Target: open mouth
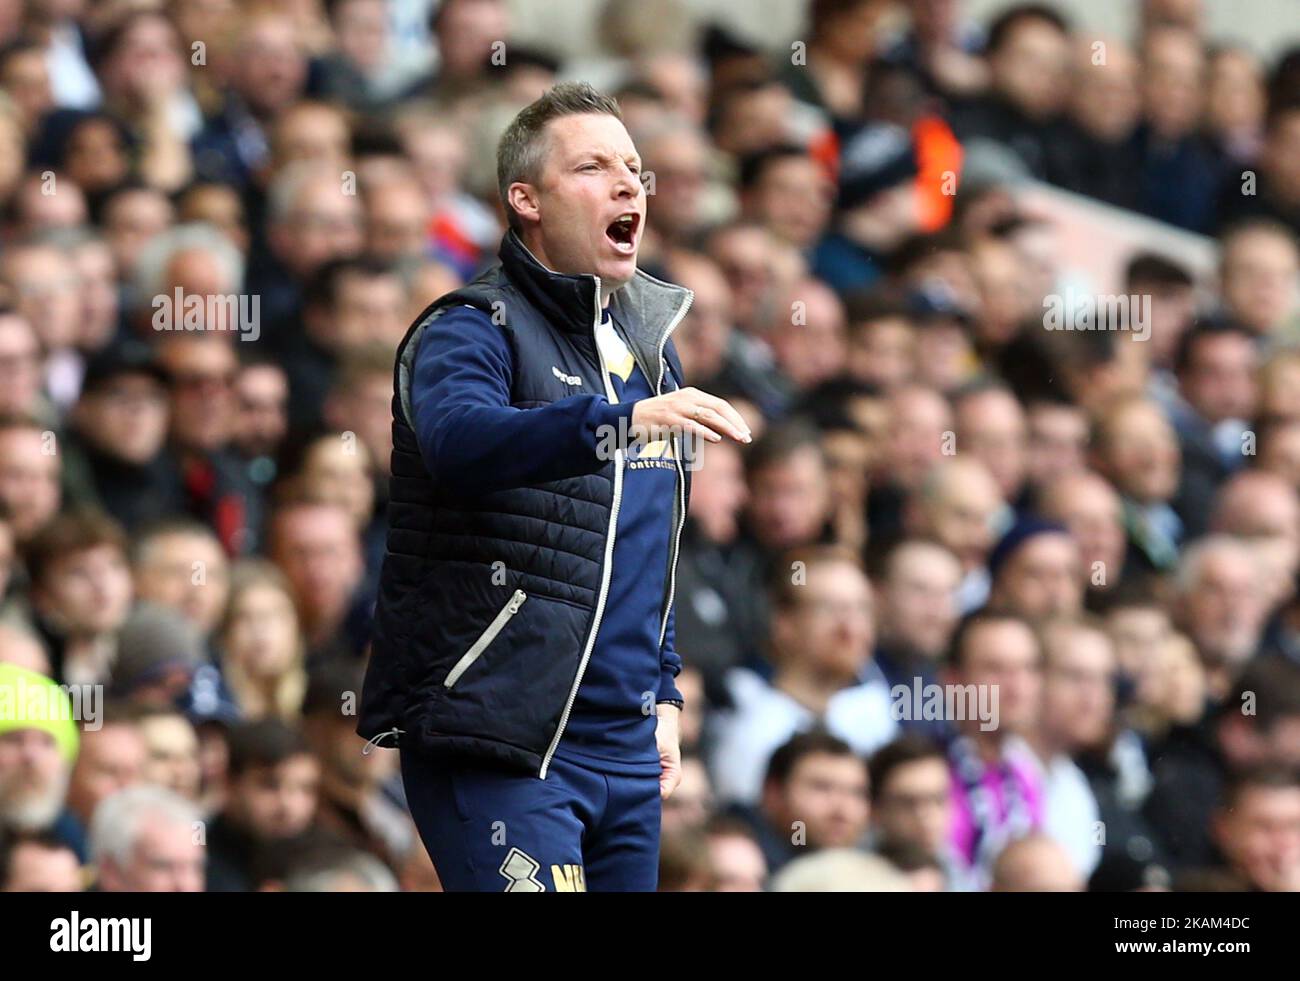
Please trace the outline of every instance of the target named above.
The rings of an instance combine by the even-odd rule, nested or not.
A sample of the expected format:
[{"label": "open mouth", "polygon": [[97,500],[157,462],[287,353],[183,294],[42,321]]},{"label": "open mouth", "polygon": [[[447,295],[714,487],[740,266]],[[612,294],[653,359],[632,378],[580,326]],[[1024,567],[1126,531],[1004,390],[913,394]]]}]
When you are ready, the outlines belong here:
[{"label": "open mouth", "polygon": [[634,213],[630,213],[621,216],[606,228],[606,236],[613,245],[616,250],[623,254],[630,255],[635,252],[637,232],[639,227],[640,216]]}]

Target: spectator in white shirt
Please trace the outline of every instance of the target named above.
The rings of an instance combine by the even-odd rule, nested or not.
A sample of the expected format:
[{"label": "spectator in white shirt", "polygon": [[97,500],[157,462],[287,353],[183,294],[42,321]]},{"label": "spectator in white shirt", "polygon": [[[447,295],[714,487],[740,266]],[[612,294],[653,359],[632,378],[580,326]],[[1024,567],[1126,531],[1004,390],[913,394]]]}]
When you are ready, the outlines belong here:
[{"label": "spectator in white shirt", "polygon": [[752,804],[758,799],[770,754],[792,736],[820,725],[849,744],[857,754],[867,755],[893,738],[898,727],[891,714],[889,688],[871,658],[875,636],[871,587],[853,553],[834,547],[818,547],[790,552],[779,566],[772,592],[771,659],[775,670],[770,682],[749,668],[734,668],[726,674],[726,684],[734,707],[718,714],[713,742],[712,767],[720,800]]},{"label": "spectator in white shirt", "polygon": [[1040,629],[1044,649],[1043,707],[1038,724],[1026,737],[1041,768],[1044,793],[1044,833],[1068,851],[1078,873],[1086,879],[1100,860],[1103,842],[1098,804],[1082,771],[1071,759],[1073,754],[1105,743],[1113,723],[1117,666],[1113,644],[1103,628],[1089,619],[1064,618],[1047,621]]}]

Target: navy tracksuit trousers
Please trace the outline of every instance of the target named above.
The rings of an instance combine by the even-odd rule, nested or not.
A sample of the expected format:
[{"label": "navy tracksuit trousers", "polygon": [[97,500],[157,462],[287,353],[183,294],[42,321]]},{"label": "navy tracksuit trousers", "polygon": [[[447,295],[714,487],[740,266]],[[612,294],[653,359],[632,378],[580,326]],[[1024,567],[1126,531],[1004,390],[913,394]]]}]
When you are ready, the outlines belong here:
[{"label": "navy tracksuit trousers", "polygon": [[401,771],[409,808],[445,891],[653,891],[657,888],[661,808],[657,776],[622,776],[598,772],[557,757],[552,759],[547,778],[475,763],[433,760],[409,751],[400,753]]}]

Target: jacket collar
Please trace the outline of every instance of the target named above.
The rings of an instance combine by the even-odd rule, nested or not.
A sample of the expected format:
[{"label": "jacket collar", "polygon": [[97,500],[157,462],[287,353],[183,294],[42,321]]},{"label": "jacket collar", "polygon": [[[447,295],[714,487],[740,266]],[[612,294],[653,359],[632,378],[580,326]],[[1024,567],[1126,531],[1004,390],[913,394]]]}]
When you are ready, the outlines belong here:
[{"label": "jacket collar", "polygon": [[[568,275],[549,270],[529,250],[514,231],[510,229],[502,239],[499,255],[506,277],[557,330],[589,336],[593,330],[599,307],[597,277],[593,275]],[[612,294],[609,308],[630,333],[629,344],[640,357],[658,371],[662,348],[668,334],[677,326],[693,299],[693,293],[685,288],[665,283],[639,269],[633,280]]]},{"label": "jacket collar", "polygon": [[593,275],[571,275],[554,272],[543,265],[531,252],[512,229],[502,239],[499,255],[506,276],[530,304],[543,314],[554,327],[562,332],[588,334],[592,332],[597,304],[597,278]]}]

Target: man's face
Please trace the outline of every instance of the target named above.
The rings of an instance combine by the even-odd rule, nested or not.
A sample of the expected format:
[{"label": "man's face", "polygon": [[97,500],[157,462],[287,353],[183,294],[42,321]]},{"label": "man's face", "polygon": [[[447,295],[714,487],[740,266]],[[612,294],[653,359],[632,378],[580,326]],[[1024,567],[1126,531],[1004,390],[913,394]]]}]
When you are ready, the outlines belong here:
[{"label": "man's face", "polygon": [[228,441],[233,424],[234,408],[233,387],[238,368],[237,357],[228,335],[195,335],[174,341],[161,349],[161,360],[171,379],[171,431],[176,442],[186,450],[208,452],[217,450]]},{"label": "man's face", "polygon": [[1106,619],[1107,630],[1114,645],[1120,669],[1127,676],[1135,678],[1154,650],[1165,641],[1171,630],[1169,618],[1163,609],[1155,605],[1122,607],[1111,612]]},{"label": "man's face", "polygon": [[1131,51],[1114,42],[1108,46],[1108,59],[1105,67],[1093,65],[1093,48],[1091,43],[1078,45],[1071,82],[1072,94],[1070,104],[1073,117],[1086,131],[1107,142],[1122,140],[1131,130],[1140,109],[1138,62]]},{"label": "man's face", "polygon": [[[134,271],[136,260],[146,241],[170,227],[175,212],[168,198],[160,192],[149,189],[127,190],[115,196],[106,208],[105,230],[119,269],[129,276]],[[59,195],[50,195],[49,199],[54,200]]]},{"label": "man's face", "polygon": [[36,334],[30,325],[18,314],[0,314],[0,412],[20,414],[29,412],[35,403],[42,386],[40,349]]},{"label": "man's face", "polygon": [[1254,654],[1267,612],[1267,599],[1264,595],[1254,557],[1248,552],[1223,550],[1204,557],[1198,578],[1185,598],[1183,606],[1188,632],[1205,658],[1212,664],[1239,664]]},{"label": "man's face", "polygon": [[951,818],[951,785],[948,767],[941,758],[917,760],[897,767],[886,779],[875,802],[873,819],[883,840],[892,844],[902,843],[918,846],[937,856],[944,850]]},{"label": "man's face", "polygon": [[806,843],[809,848],[852,847],[859,842],[866,830],[869,816],[866,769],[862,761],[854,757],[815,753],[805,757],[796,765],[782,794],[777,820],[780,833],[795,835],[794,822],[801,822],[806,834]]},{"label": "man's face", "polygon": [[370,479],[370,459],[364,443],[346,442],[336,437],[326,437],[317,441],[307,453],[303,465],[303,477],[321,498],[347,509],[359,528],[365,528],[374,506],[374,486]]},{"label": "man's face", "polygon": [[1224,302],[1230,314],[1258,335],[1276,331],[1294,311],[1297,304],[1296,280],[1300,270],[1300,254],[1291,239],[1266,230],[1258,230],[1248,233],[1241,233],[1230,240],[1223,256],[1221,275]]},{"label": "man's face", "polygon": [[18,310],[34,327],[44,347],[51,352],[67,348],[77,343],[81,320],[80,280],[65,254],[53,247],[33,246],[11,253],[4,265],[4,280],[13,291]]},{"label": "man's face", "polygon": [[51,229],[82,227],[90,221],[85,196],[80,187],[70,181],[65,181],[57,194],[44,193],[42,189],[45,182],[33,171],[24,180],[12,197],[14,213],[18,216],[17,225],[21,232],[36,233]]},{"label": "man's face", "polygon": [[826,519],[827,502],[827,484],[825,471],[819,451],[811,446],[797,450],[784,460],[772,463],[753,476],[751,492],[750,508],[756,535],[767,548],[782,549],[805,544],[815,539]]},{"label": "man's face", "polygon": [[348,138],[347,122],[337,110],[316,105],[303,105],[284,114],[276,129],[276,159],[281,165],[303,160],[318,160],[338,165],[339,170],[345,169],[348,156]]},{"label": "man's face", "polygon": [[429,200],[418,182],[398,180],[378,186],[366,199],[367,245],[368,252],[387,261],[396,262],[406,258],[419,258],[426,250],[429,213]]},{"label": "man's face", "polygon": [[1300,887],[1300,788],[1292,787],[1254,787],[1241,794],[1234,809],[1219,818],[1215,825],[1216,836],[1220,849],[1227,855],[1229,862],[1245,875],[1253,887],[1267,891],[1292,891]]},{"label": "man's face", "polygon": [[917,387],[899,391],[888,403],[888,417],[882,477],[906,489],[915,489],[933,465],[942,459],[945,432],[954,426],[947,402],[933,390]]},{"label": "man's face", "polygon": [[709,838],[709,850],[716,877],[715,892],[762,892],[767,875],[767,866],[762,851],[752,839],[743,835],[724,835],[719,834]]},{"label": "man's face", "polygon": [[915,330],[905,318],[892,316],[855,325],[848,338],[847,367],[849,374],[859,380],[888,389],[908,381],[913,376],[916,344]]},{"label": "man's face", "polygon": [[341,615],[362,575],[363,567],[358,534],[353,519],[342,507],[314,505],[294,508],[278,518],[273,538],[275,562],[289,578],[301,609],[309,619]]},{"label": "man's face", "polygon": [[864,574],[851,564],[843,562],[822,562],[808,568],[806,585],[795,590],[797,597],[794,607],[780,610],[773,619],[773,636],[784,657],[799,659],[806,669],[821,677],[834,677],[846,682],[854,681],[869,660],[874,643],[873,600],[869,584]]},{"label": "man's face", "polygon": [[9,878],[2,891],[14,893],[49,892],[82,892],[82,884],[79,861],[69,847],[49,848],[37,843],[26,843],[17,847],[10,860]]},{"label": "man's face", "polygon": [[100,887],[106,891],[159,892],[200,892],[204,890],[206,853],[197,829],[156,815],[152,815],[141,823],[134,848],[128,861],[121,866],[107,859],[101,874]]},{"label": "man's face", "polygon": [[[234,243],[242,249],[246,248],[248,237],[247,223],[242,200],[234,189],[227,185],[210,184],[201,185],[186,196],[181,219],[186,222],[199,221],[212,225],[222,232]],[[339,170],[346,169],[344,165],[340,165]]]},{"label": "man's face", "polygon": [[39,430],[14,427],[0,432],[0,500],[9,510],[14,533],[19,542],[26,542],[53,516],[60,506],[60,459],[53,451],[56,445]]},{"label": "man's face", "polygon": [[982,565],[994,542],[995,521],[1003,505],[998,487],[983,467],[970,473],[977,476],[975,480],[959,483],[949,480],[925,506],[927,511],[927,523],[935,538],[957,556],[967,572]]},{"label": "man's face", "polygon": [[969,398],[962,406],[959,416],[960,437],[966,449],[987,466],[1007,498],[1014,498],[1020,488],[1026,469],[1027,428],[1023,412],[1015,399],[1001,392],[989,392]]},{"label": "man's face", "polygon": [[389,42],[388,4],[380,0],[352,0],[352,2],[338,5],[335,16],[340,52],[354,64],[367,73],[376,72],[382,68]]},{"label": "man's face", "polygon": [[298,29],[288,15],[268,14],[246,28],[236,50],[234,86],[252,106],[257,115],[269,117],[299,98],[307,74],[307,64],[298,37]]},{"label": "man's face", "polygon": [[147,748],[147,758],[144,765],[144,778],[146,782],[163,786],[189,799],[197,798],[200,785],[200,769],[198,755],[198,740],[193,728],[182,715],[160,715],[142,720],[139,727]]},{"label": "man's face", "polygon": [[648,154],[649,162],[655,176],[656,207],[651,219],[656,229],[671,239],[676,239],[698,228],[702,224],[701,207],[709,175],[708,146],[702,138],[689,130],[659,140]]},{"label": "man's face", "polygon": [[248,456],[273,454],[286,435],[287,425],[288,384],[284,371],[276,365],[254,365],[243,369],[236,380],[235,393],[238,406],[236,421],[235,441],[241,450]]},{"label": "man's face", "polygon": [[0,735],[0,824],[20,830],[38,830],[46,827],[55,820],[62,806],[68,782],[68,769],[59,751],[56,741],[49,733],[35,729],[19,729]]},{"label": "man's face", "polygon": [[133,594],[133,583],[125,557],[116,545],[102,544],[68,554],[54,562],[46,572],[36,591],[37,603],[44,613],[57,619],[62,629],[71,636],[82,637],[99,635],[118,629],[127,616]]},{"label": "man's face", "polygon": [[1183,135],[1195,126],[1202,109],[1204,100],[1204,58],[1197,38],[1189,32],[1170,28],[1151,37],[1144,53],[1144,76],[1142,80],[1142,92],[1145,112],[1157,133],[1167,139]]},{"label": "man's face", "polygon": [[1040,654],[1037,640],[1028,626],[1021,622],[1010,620],[999,620],[977,626],[965,637],[960,683],[986,686],[997,691],[999,724],[1003,732],[1023,733],[1036,721],[1040,705],[1041,685]]},{"label": "man's face", "polygon": [[392,754],[371,754],[364,756],[358,751],[361,743],[355,731],[355,722],[347,715],[325,713],[308,719],[304,729],[313,761],[320,764],[320,776],[327,793],[348,795],[360,799],[375,791],[396,772],[396,761]]},{"label": "man's face", "polygon": [[691,307],[673,335],[673,340],[687,377],[695,379],[711,378],[722,369],[732,329],[732,306],[729,286],[717,268],[707,263],[692,263],[680,270],[674,270],[676,280],[694,292],[695,297]]},{"label": "man's face", "polygon": [[440,52],[445,52],[446,71],[449,76],[458,78],[472,75],[482,70],[495,41],[510,36],[510,23],[508,7],[500,0],[453,0],[440,8],[437,28]]},{"label": "man's face", "polygon": [[856,429],[847,427],[822,431],[821,444],[826,463],[831,503],[832,508],[855,508],[859,510],[865,506],[868,489],[868,467],[871,461],[872,447],[868,436]]},{"label": "man's face", "polygon": [[270,229],[270,240],[278,256],[299,279],[305,279],[330,260],[357,255],[363,248],[364,218],[362,204],[356,195],[342,193],[339,179],[323,169],[321,173],[312,175],[302,184],[289,212]]},{"label": "man's face", "polygon": [[1236,334],[1200,338],[1186,368],[1180,377],[1180,391],[1190,404],[1211,424],[1227,419],[1251,419],[1258,401],[1257,374],[1259,356],[1254,344],[1249,338]]},{"label": "man's face", "polygon": [[1079,479],[1072,478],[1061,483],[1050,503],[1053,517],[1066,525],[1078,545],[1084,574],[1090,577],[1098,562],[1110,581],[1118,579],[1123,567],[1126,544],[1121,501],[1108,484],[1098,478],[1089,476]]},{"label": "man's face", "polygon": [[368,342],[382,342],[394,348],[404,333],[407,325],[405,314],[408,296],[400,278],[395,275],[370,276],[351,273],[341,276],[338,282],[336,301],[330,317],[334,321],[332,333],[340,350],[364,346]]},{"label": "man's face", "polygon": [[638,250],[645,220],[646,196],[640,179],[641,159],[621,121],[606,114],[582,114],[562,117],[549,122],[543,135],[545,146],[544,164],[537,185],[517,183],[511,186],[511,203],[520,214],[526,240],[540,261],[550,269],[567,275],[598,275],[606,294],[630,281],[635,276]]},{"label": "man's face", "polygon": [[317,807],[320,766],[314,757],[305,754],[292,757],[275,766],[254,767],[235,780],[231,789],[232,816],[258,839],[265,841],[284,839],[302,833],[310,823]]},{"label": "man's face", "polygon": [[95,392],[85,394],[76,414],[78,431],[94,446],[112,456],[129,463],[140,465],[150,462],[162,449],[168,429],[168,403],[166,391],[154,377],[142,374],[121,374]]},{"label": "man's face", "polygon": [[1293,487],[1269,481],[1238,485],[1228,501],[1220,503],[1217,522],[1218,529],[1245,541],[1257,557],[1259,572],[1266,585],[1271,604],[1289,599],[1293,592],[1297,567],[1300,562],[1300,503]]},{"label": "man's face", "polygon": [[941,548],[926,546],[909,547],[891,563],[890,573],[884,585],[882,617],[882,625],[889,638],[928,658],[937,658],[943,653],[957,618],[956,592],[962,578],[961,565],[952,554]]},{"label": "man's face", "polygon": [[1292,486],[1300,487],[1300,423],[1288,422],[1272,432],[1261,447],[1259,467],[1264,470],[1277,474],[1287,480]]},{"label": "man's face", "polygon": [[1028,475],[1033,483],[1041,483],[1075,470],[1082,470],[1088,445],[1088,417],[1076,405],[1035,405],[1028,417],[1030,428],[1030,443],[1028,447]]},{"label": "man's face", "polygon": [[1129,295],[1151,295],[1150,335],[1148,339],[1150,364],[1161,367],[1171,367],[1180,339],[1192,322],[1196,312],[1197,301],[1195,288],[1189,285],[1147,282],[1136,280],[1129,284]]},{"label": "man's face", "polygon": [[1043,725],[1051,729],[1055,742],[1070,753],[1097,745],[1105,738],[1110,725],[1114,707],[1115,660],[1112,646],[1105,634],[1093,630],[1064,627],[1051,633],[1052,656],[1044,674],[1043,692],[1044,696]]},{"label": "man's face", "polygon": [[752,191],[751,206],[754,216],[780,238],[800,248],[807,247],[816,241],[825,230],[834,197],[834,189],[822,168],[810,157],[792,156],[770,164]]},{"label": "man's face", "polygon": [[1113,423],[1110,441],[1104,452],[1104,467],[1120,491],[1142,504],[1166,501],[1176,491],[1181,469],[1181,455],[1175,434],[1159,410],[1149,404],[1136,404],[1126,409]]},{"label": "man's face", "polygon": [[354,431],[367,450],[372,465],[376,467],[378,473],[386,475],[391,462],[392,446],[391,403],[393,394],[391,372],[377,373],[367,375],[357,384],[345,391],[340,389],[331,394],[326,410],[330,425],[341,431]]},{"label": "man's face", "polygon": [[215,627],[224,610],[228,593],[228,565],[226,557],[215,537],[184,533],[173,533],[156,538],[151,547],[147,548],[135,571],[138,597],[165,605],[184,615],[205,635]]},{"label": "man's face", "polygon": [[99,802],[117,791],[136,784],[142,779],[147,753],[147,747],[138,729],[134,725],[116,724],[106,726],[95,732],[86,732],[83,737],[68,796],[68,804],[85,820],[89,820]]},{"label": "man's face", "polygon": [[1069,534],[1041,534],[1033,537],[1018,548],[1001,569],[994,587],[994,597],[996,601],[1022,616],[1033,619],[1059,614],[1076,614],[1081,607],[1084,589],[1084,580],[1078,546]]},{"label": "man's face", "polygon": [[994,87],[1003,97],[1033,118],[1040,119],[1049,117],[1061,109],[1069,91],[1069,41],[1058,29],[1044,22],[1031,20],[1016,28],[990,60]]},{"label": "man's face", "polygon": [[773,243],[769,232],[763,228],[741,225],[717,233],[710,240],[709,251],[721,269],[731,291],[732,315],[735,322],[740,325],[752,324],[759,306],[768,296],[774,276]]},{"label": "man's face", "polygon": [[719,443],[710,445],[701,453],[699,469],[693,475],[689,514],[697,522],[708,537],[719,543],[728,543],[734,539],[738,530],[738,516],[746,501],[748,494],[741,454],[733,444]]},{"label": "man's face", "polygon": [[6,65],[0,84],[22,112],[34,122],[53,106],[52,94],[48,68],[43,51],[35,51],[11,56]]},{"label": "man's face", "polygon": [[[773,323],[768,340],[781,371],[798,389],[807,390],[843,371],[847,355],[847,340],[843,307],[832,292],[820,288],[800,289],[798,299],[792,302]],[[786,311],[796,310],[795,303],[801,303],[802,317],[797,319]]]}]

